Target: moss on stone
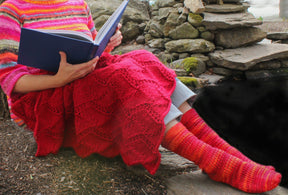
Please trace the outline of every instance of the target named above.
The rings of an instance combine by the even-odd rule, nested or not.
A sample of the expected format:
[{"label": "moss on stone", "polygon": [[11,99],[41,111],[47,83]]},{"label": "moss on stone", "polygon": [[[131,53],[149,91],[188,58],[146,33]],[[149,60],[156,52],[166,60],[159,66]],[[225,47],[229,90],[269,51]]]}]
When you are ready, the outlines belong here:
[{"label": "moss on stone", "polygon": [[201,15],[193,13],[189,13],[189,17],[194,20],[198,22],[199,23],[201,23],[203,21],[203,17]]},{"label": "moss on stone", "polygon": [[195,57],[187,57],[189,58],[185,58],[182,62],[184,70],[189,74],[190,73],[194,70],[196,70],[198,65],[198,59]]},{"label": "moss on stone", "polygon": [[199,86],[199,82],[197,78],[193,77],[177,77],[180,81],[188,87],[192,89],[194,89],[198,87]]}]

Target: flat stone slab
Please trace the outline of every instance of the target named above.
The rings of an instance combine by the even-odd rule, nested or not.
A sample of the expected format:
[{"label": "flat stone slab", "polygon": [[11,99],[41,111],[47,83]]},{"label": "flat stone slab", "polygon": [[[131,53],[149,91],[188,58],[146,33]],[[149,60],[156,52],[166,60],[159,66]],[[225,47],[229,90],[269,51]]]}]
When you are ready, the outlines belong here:
[{"label": "flat stone slab", "polygon": [[275,59],[288,58],[288,46],[287,44],[267,43],[259,43],[252,46],[237,48],[235,49],[217,50],[214,52],[209,54],[211,61],[216,64],[220,66],[232,69],[239,70],[247,70],[251,68],[258,63],[267,61]]},{"label": "flat stone slab", "polygon": [[227,14],[211,13],[205,12],[204,14],[204,18],[202,22],[203,25],[205,26],[207,30],[226,29],[242,27],[249,27],[253,26],[260,25],[263,23],[261,20],[256,19],[254,15],[248,12],[244,13],[233,13]]},{"label": "flat stone slab", "polygon": [[[245,195],[250,194],[241,191],[223,183],[213,181],[208,177],[209,176],[204,174],[200,171],[197,171],[190,174],[175,176],[168,179],[166,184],[167,184],[168,195],[189,195],[193,194],[198,195],[224,195],[222,194],[231,195]],[[271,191],[260,194],[263,195],[287,195],[288,193],[288,189],[281,187],[277,187]]]},{"label": "flat stone slab", "polygon": [[269,33],[267,34],[267,38],[273,40],[284,40],[288,39],[288,33],[286,32],[272,32],[274,33]]},{"label": "flat stone slab", "polygon": [[205,6],[205,12],[216,13],[229,13],[242,12],[247,10],[250,6],[248,3],[244,3],[242,4],[225,4],[221,5],[217,4],[210,4]]}]

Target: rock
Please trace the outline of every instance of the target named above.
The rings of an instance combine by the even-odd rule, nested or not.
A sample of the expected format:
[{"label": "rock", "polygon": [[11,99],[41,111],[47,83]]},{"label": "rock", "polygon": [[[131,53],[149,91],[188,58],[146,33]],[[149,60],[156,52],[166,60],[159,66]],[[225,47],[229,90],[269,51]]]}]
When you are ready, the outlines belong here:
[{"label": "rock", "polygon": [[207,27],[205,28],[208,30],[227,29],[243,27],[249,27],[253,26],[260,25],[263,23],[262,21],[257,19],[250,13],[237,13],[225,14],[221,14],[209,13],[205,12],[204,14],[204,18],[202,22],[202,24]]},{"label": "rock", "polygon": [[198,77],[201,79],[207,80],[209,85],[214,85],[218,83],[223,79],[225,78],[224,76],[213,74],[202,74]]},{"label": "rock", "polygon": [[206,71],[206,65],[200,58],[194,57],[187,57],[189,58],[181,59],[177,60],[170,63],[169,67],[173,69],[181,69],[185,70],[187,75],[191,73],[195,76],[197,77],[198,76]]},{"label": "rock", "polygon": [[[128,34],[123,33],[123,42],[129,41],[136,38],[137,37],[142,33],[139,29],[139,26],[135,25],[135,27],[133,24],[134,32],[133,31],[133,30],[128,28],[128,25],[126,28],[126,23],[128,22],[132,22],[135,24],[140,24],[144,22],[146,22],[150,20],[149,9],[149,5],[143,1],[134,0],[130,0],[128,5],[122,17],[121,22],[123,27],[122,28],[122,32],[125,28],[127,33],[131,33],[129,32],[133,33],[133,36],[129,36]],[[108,1],[104,0],[87,0],[87,4],[89,5],[95,24],[97,30],[99,30],[102,25],[104,24],[104,20],[114,12],[122,2],[122,0],[112,0]],[[124,40],[126,39],[131,39],[129,40]],[[132,27],[131,24],[130,27]]]},{"label": "rock", "polygon": [[[227,3],[239,3],[244,0],[223,0],[224,4]],[[210,4],[214,3],[214,4],[218,2],[218,0],[203,0],[203,2],[207,3],[205,4]]]},{"label": "rock", "polygon": [[281,67],[281,62],[277,59],[278,60],[273,60],[262,62],[259,63],[252,67],[251,70],[254,70],[267,69],[265,70],[270,69],[276,69]]},{"label": "rock", "polygon": [[243,70],[247,70],[251,68],[256,64],[265,61],[282,58],[287,58],[288,54],[288,45],[284,44],[263,44],[259,43],[252,46],[245,47],[234,49],[218,50],[214,52],[209,54],[211,61],[216,64],[230,69]]},{"label": "rock", "polygon": [[246,12],[250,5],[246,3],[242,3],[244,4],[225,4],[221,5],[217,4],[210,4],[205,6],[205,12],[216,13],[229,13],[242,12]]},{"label": "rock", "polygon": [[163,25],[161,25],[159,21],[153,20],[152,19],[150,25],[149,23],[149,28],[148,33],[154,37],[159,38],[163,37],[164,33],[163,35]]},{"label": "rock", "polygon": [[267,34],[259,28],[253,27],[249,27],[245,28],[239,28],[223,30],[219,30],[215,35],[215,43],[217,46],[221,46],[225,48],[235,48],[250,45],[261,41],[265,38]]},{"label": "rock", "polygon": [[181,77],[177,77],[180,81],[192,90],[201,88],[205,86],[207,86],[208,82],[208,80],[203,79],[195,77],[188,76],[185,76]]},{"label": "rock", "polygon": [[136,39],[136,43],[139,44],[145,44],[145,37],[142,35],[138,36]]},{"label": "rock", "polygon": [[281,67],[288,67],[288,59],[284,59],[280,60],[281,64]]},{"label": "rock", "polygon": [[186,8],[187,8],[193,13],[200,13],[204,12],[205,8],[203,4],[202,0],[184,0],[184,4]]},{"label": "rock", "polygon": [[243,74],[243,72],[241,71],[234,70],[221,67],[213,67],[212,70],[213,74],[221,75],[226,77],[237,76],[242,76]]},{"label": "rock", "polygon": [[[166,183],[167,183],[167,188],[168,192],[167,195],[189,195],[194,194],[196,195],[201,194],[206,195],[204,194],[211,195],[211,194],[216,195],[230,194],[237,195],[247,195],[248,193],[243,192],[226,184],[214,181],[210,179],[208,175],[204,174],[200,171],[196,171],[189,174],[175,176],[168,179]],[[278,187],[273,190],[265,193],[262,193],[262,195],[281,195],[288,194],[288,190],[284,188],[280,187]]]},{"label": "rock", "polygon": [[288,39],[288,33],[286,32],[274,32],[272,33],[268,33],[267,35],[267,39],[276,40],[283,40]]},{"label": "rock", "polygon": [[160,38],[156,39],[153,39],[148,42],[148,46],[152,48],[160,48],[160,49],[164,48],[164,40]]},{"label": "rock", "polygon": [[174,29],[169,32],[169,37],[175,40],[180,39],[190,39],[197,38],[199,35],[199,31],[192,26],[192,25],[187,22],[184,23],[178,26]]},{"label": "rock", "polygon": [[215,35],[211,32],[209,31],[205,31],[200,33],[200,37],[204,39],[209,41],[213,41],[215,37]]},{"label": "rock", "polygon": [[202,25],[203,17],[199,14],[190,13],[189,12],[188,17],[187,19],[189,23],[196,27],[198,27]]},{"label": "rock", "polygon": [[245,72],[246,78],[249,80],[253,80],[262,79],[260,80],[267,79],[278,79],[282,77],[285,78],[283,77],[287,78],[288,76],[288,68],[278,68],[280,69],[266,70],[248,71]]},{"label": "rock", "polygon": [[166,7],[173,7],[177,2],[174,0],[157,0],[157,4],[159,8]]},{"label": "rock", "polygon": [[141,33],[138,23],[131,21],[127,22],[121,29],[121,30],[123,38],[122,42],[126,42],[130,40],[135,40]]},{"label": "rock", "polygon": [[167,42],[165,45],[166,50],[169,52],[175,52],[180,53],[184,52],[195,53],[205,53],[213,51],[215,49],[215,45],[211,42],[203,39],[183,39],[179,40],[176,40]]}]

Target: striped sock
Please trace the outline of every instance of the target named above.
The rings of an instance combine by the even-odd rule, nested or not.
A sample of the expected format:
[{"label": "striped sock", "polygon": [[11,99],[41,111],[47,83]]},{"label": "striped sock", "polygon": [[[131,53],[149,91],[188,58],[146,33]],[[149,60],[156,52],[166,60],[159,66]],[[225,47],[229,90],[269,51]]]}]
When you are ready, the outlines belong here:
[{"label": "striped sock", "polygon": [[[257,164],[257,163],[253,161],[247,157],[234,147],[232,146],[224,140],[212,129],[208,126],[205,122],[198,114],[195,109],[194,110],[193,108],[188,111],[182,116],[181,121],[187,128],[190,132],[194,134],[197,138],[210,145],[213,147],[220,149],[244,161]],[[272,166],[264,166],[267,168],[272,170],[276,169]],[[265,165],[260,165],[263,166]]]},{"label": "striped sock", "polygon": [[182,123],[178,123],[167,132],[162,142],[162,146],[194,162],[195,163],[208,174],[211,179],[228,184],[245,192],[252,193],[260,193],[268,191],[278,186],[281,180],[281,174],[274,171],[258,165],[244,161],[222,150],[213,147],[200,140],[190,132],[186,128]]}]

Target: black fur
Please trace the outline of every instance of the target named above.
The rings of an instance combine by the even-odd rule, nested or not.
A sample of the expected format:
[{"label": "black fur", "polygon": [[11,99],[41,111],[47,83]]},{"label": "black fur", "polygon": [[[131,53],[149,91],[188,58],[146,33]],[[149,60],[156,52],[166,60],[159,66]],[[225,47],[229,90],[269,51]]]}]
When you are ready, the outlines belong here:
[{"label": "black fur", "polygon": [[250,158],[259,163],[275,166],[276,170],[280,172],[283,176],[281,184],[283,186],[288,187],[288,79],[282,79],[280,80],[258,81],[226,81],[216,86],[203,88],[194,102],[193,106],[208,124],[222,137],[232,145],[237,148]]}]

